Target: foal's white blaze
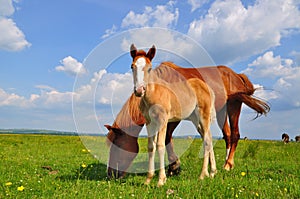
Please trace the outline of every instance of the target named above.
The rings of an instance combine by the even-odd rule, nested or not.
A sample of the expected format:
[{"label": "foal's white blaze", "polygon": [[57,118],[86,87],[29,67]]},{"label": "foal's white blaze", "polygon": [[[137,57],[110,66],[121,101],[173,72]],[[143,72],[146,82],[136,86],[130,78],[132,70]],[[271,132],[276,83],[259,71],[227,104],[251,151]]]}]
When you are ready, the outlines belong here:
[{"label": "foal's white blaze", "polygon": [[146,62],[145,58],[141,57],[142,58],[138,58],[135,64],[136,68],[136,73],[134,78],[135,82],[134,81],[136,91],[138,91],[140,88],[145,86],[144,83],[144,67],[146,66]]}]

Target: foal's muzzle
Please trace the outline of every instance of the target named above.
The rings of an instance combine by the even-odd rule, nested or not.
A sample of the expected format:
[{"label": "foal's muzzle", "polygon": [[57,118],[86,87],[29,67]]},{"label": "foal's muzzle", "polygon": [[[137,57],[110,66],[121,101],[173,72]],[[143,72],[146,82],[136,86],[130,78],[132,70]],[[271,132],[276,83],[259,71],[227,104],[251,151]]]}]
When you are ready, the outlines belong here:
[{"label": "foal's muzzle", "polygon": [[144,86],[143,85],[136,88],[135,86],[134,91],[135,96],[140,97],[142,97],[144,94],[146,90]]}]

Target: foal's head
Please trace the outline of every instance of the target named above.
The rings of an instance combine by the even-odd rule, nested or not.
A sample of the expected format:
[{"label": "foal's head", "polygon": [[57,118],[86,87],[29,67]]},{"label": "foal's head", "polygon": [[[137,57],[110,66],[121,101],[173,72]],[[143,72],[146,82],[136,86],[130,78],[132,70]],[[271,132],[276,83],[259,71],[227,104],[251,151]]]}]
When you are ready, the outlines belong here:
[{"label": "foal's head", "polygon": [[149,49],[147,53],[145,51],[141,50],[137,50],[133,43],[130,48],[130,52],[131,56],[133,59],[131,66],[131,68],[133,72],[134,88],[134,92],[136,96],[140,97],[144,95],[146,88],[148,77],[149,74],[152,67],[152,63],[151,62],[153,58],[155,55],[156,49],[154,45]]}]

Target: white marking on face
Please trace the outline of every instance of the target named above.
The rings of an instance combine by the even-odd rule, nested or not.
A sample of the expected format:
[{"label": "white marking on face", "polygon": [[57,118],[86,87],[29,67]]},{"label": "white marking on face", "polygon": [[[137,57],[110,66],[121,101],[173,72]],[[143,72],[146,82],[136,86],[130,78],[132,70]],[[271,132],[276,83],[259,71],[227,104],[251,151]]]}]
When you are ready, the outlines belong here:
[{"label": "white marking on face", "polygon": [[144,67],[146,66],[146,62],[145,58],[141,57],[139,58],[138,58],[135,64],[136,66],[136,78],[135,87],[137,88],[141,86],[144,86]]}]

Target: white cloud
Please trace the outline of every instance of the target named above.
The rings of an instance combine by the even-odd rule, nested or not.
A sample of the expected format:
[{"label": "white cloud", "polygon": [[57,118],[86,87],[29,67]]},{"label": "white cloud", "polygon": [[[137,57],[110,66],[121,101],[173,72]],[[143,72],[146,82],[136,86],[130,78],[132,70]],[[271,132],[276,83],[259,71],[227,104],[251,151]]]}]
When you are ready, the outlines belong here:
[{"label": "white cloud", "polygon": [[263,99],[267,101],[273,100],[278,98],[279,96],[277,92],[273,90],[266,90],[264,87],[264,86],[258,84],[254,84],[254,88],[256,89],[255,94],[256,97]]},{"label": "white cloud", "polygon": [[[27,98],[14,93],[10,93],[1,88],[0,89],[0,107],[17,107],[23,109],[33,109],[37,108],[42,109],[49,109],[49,108],[53,109],[58,109],[70,107],[71,109],[72,95],[75,93],[71,92],[60,92],[51,87],[47,86],[42,86],[43,91],[42,89],[40,93],[41,94],[31,94],[29,98]],[[48,90],[43,90],[46,89]]]},{"label": "white cloud", "polygon": [[245,70],[243,72],[249,75],[256,77],[266,77],[275,79],[281,76],[288,75],[292,73],[295,68],[291,66],[293,65],[293,60],[289,59],[282,59],[280,55],[276,56],[275,57],[273,51],[269,51],[264,54],[264,55],[260,56],[250,64],[249,63],[249,67]]},{"label": "white cloud", "polygon": [[191,12],[193,12],[199,8],[204,4],[208,2],[208,0],[188,0],[188,3],[191,5],[192,9],[191,7]]},{"label": "white cloud", "polygon": [[10,16],[14,13],[15,9],[14,9],[12,0],[0,0],[0,16]]},{"label": "white cloud", "polygon": [[100,38],[104,39],[114,34],[115,32],[116,34],[117,26],[115,25],[113,25],[111,29],[107,29],[105,32],[105,34]]},{"label": "white cloud", "polygon": [[154,8],[147,6],[144,9],[143,13],[139,14],[135,13],[134,11],[130,11],[123,20],[121,25],[123,28],[132,27],[136,28],[141,27],[156,27],[169,28],[177,24],[177,21],[179,16],[179,12],[178,8],[174,8],[174,3],[173,1],[169,1],[166,5],[158,5]]},{"label": "white cloud", "polygon": [[30,47],[31,45],[25,38],[25,36],[21,30],[16,26],[15,22],[11,19],[5,18],[0,16],[0,30],[1,34],[0,41],[0,50],[13,51],[19,51],[25,48],[26,47]]},{"label": "white cloud", "polygon": [[63,65],[57,66],[56,65],[55,70],[60,71],[66,72],[68,74],[73,76],[85,74],[87,72],[82,63],[79,62],[74,58],[70,56],[68,56],[59,62]]},{"label": "white cloud", "polygon": [[262,52],[272,47],[279,46],[280,44],[281,38],[289,35],[300,28],[300,20],[299,1],[298,3],[292,0],[259,0],[252,6],[245,7],[240,0],[228,0],[222,1],[218,0],[213,3],[205,16],[190,23],[188,34],[201,43],[218,63],[223,63],[233,62]]},{"label": "white cloud", "polygon": [[157,52],[153,61],[154,66],[164,61],[172,61],[177,64],[181,66],[191,67],[194,66],[196,67],[208,65],[215,65],[205,50],[195,41],[189,37],[185,35],[169,29],[153,28],[139,28],[141,29],[136,29],[130,32],[129,36],[125,36],[121,44],[121,48],[125,51],[128,51],[131,44],[134,43],[137,48],[146,50],[154,44],[157,48]]},{"label": "white cloud", "polygon": [[299,66],[300,66],[300,52],[294,51],[293,50],[290,54],[293,56],[294,56],[296,64],[295,62],[295,64]]},{"label": "white cloud", "polygon": [[17,95],[18,94],[13,93],[9,93],[4,90],[1,87],[0,90],[0,107],[3,106],[14,106],[23,107],[28,107],[30,103],[29,102],[25,97]]},{"label": "white cloud", "polygon": [[253,79],[258,78],[268,80],[273,79],[272,90],[260,91],[259,89],[257,94],[262,98],[269,100],[271,100],[274,105],[271,109],[280,109],[282,110],[287,109],[300,108],[300,93],[298,92],[300,89],[300,67],[293,66],[293,60],[289,59],[285,59],[280,56],[274,56],[274,52],[269,51],[252,62],[249,66],[244,72]]},{"label": "white cloud", "polygon": [[51,91],[56,89],[52,87],[47,85],[36,85],[35,87],[40,89],[43,90],[48,90]]},{"label": "white cloud", "polygon": [[1,34],[0,41],[0,50],[11,51],[19,51],[27,47],[30,47],[31,45],[25,38],[25,36],[23,32],[19,29],[13,19],[9,18],[13,15],[15,10],[13,6],[13,1],[11,0],[0,0],[0,30]]},{"label": "white cloud", "polygon": [[131,73],[120,74],[118,73],[109,73],[105,70],[101,70],[94,73],[91,79],[88,84],[82,85],[77,88],[75,88],[74,93],[76,104],[83,104],[87,102],[90,103],[95,102],[98,104],[105,104],[103,105],[112,104],[118,104],[118,106],[124,103],[127,98],[132,92],[133,86]]}]

